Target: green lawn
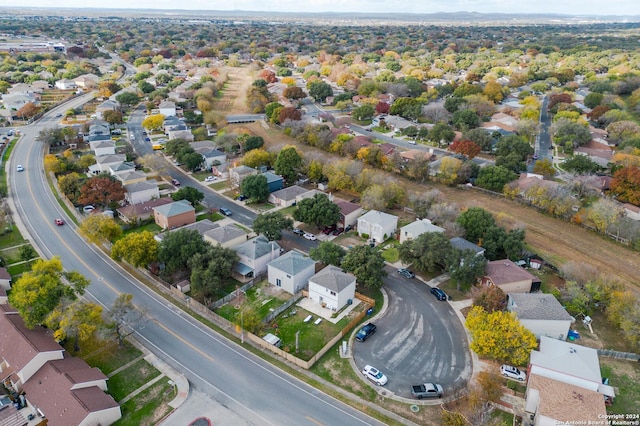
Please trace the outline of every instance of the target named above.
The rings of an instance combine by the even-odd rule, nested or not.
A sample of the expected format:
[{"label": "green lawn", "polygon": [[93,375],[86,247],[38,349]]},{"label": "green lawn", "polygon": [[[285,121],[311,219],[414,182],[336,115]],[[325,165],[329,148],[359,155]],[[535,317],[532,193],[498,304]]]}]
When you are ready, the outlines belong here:
[{"label": "green lawn", "polygon": [[167,380],[162,379],[121,406],[122,414],[122,418],[113,425],[118,426],[127,426],[131,425],[144,426],[151,426],[157,424],[158,419],[163,418],[173,410],[168,404],[176,395],[176,391],[175,386],[169,384]]},{"label": "green lawn", "polygon": [[617,389],[617,393],[613,405],[607,408],[608,413],[622,414],[635,413],[640,413],[640,388],[637,383],[640,378],[640,364],[636,362],[600,357],[602,377],[609,378],[609,384]]},{"label": "green lawn", "polygon": [[98,367],[104,374],[108,374],[125,364],[143,355],[137,348],[125,342],[121,348],[115,341],[104,342],[106,341],[96,341],[94,342],[83,342],[80,352],[74,353],[70,350],[72,345],[65,345],[66,348],[72,355],[81,357],[90,365],[94,367]]},{"label": "green lawn", "polygon": [[117,401],[119,401],[129,394],[163,373],[161,372],[151,365],[144,359],[141,359],[136,362],[125,369],[110,377],[108,382],[109,392],[114,398]]},{"label": "green lawn", "polygon": [[384,260],[388,262],[393,263],[397,262],[399,259],[399,253],[397,248],[393,247],[388,249],[380,251]]},{"label": "green lawn", "polygon": [[11,247],[18,245],[24,244],[26,241],[22,236],[15,226],[13,226],[11,231],[4,234],[0,236],[0,249]]}]

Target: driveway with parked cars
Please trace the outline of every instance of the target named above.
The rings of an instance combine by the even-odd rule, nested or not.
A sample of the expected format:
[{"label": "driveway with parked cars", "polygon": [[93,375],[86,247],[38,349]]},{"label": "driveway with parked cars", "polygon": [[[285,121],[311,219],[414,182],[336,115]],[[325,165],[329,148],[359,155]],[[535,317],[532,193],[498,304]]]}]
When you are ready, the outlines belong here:
[{"label": "driveway with parked cars", "polygon": [[465,385],[472,373],[472,362],[464,328],[454,311],[446,300],[442,301],[432,295],[428,284],[419,279],[407,278],[399,274],[397,269],[388,267],[384,287],[389,297],[387,311],[380,317],[375,319],[376,331],[363,342],[353,340],[353,354],[356,365],[361,369],[368,365],[374,366],[387,377],[386,390],[398,396],[411,398],[412,385],[431,382],[442,384],[445,397]]}]

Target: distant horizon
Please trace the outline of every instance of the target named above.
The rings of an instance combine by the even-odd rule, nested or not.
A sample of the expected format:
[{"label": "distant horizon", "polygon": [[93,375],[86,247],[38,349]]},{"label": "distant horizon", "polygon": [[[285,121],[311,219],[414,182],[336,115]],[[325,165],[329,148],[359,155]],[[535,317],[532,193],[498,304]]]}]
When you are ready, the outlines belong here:
[{"label": "distant horizon", "polygon": [[618,0],[604,4],[598,0],[585,0],[580,2],[573,0],[556,1],[548,0],[527,1],[495,0],[433,0],[426,2],[415,2],[415,0],[399,0],[391,2],[387,0],[281,0],[277,1],[241,0],[224,1],[216,0],[192,0],[188,2],[177,2],[173,0],[139,0],[133,3],[128,0],[112,0],[107,8],[101,0],[58,0],[53,7],[50,0],[21,0],[19,5],[1,5],[2,8],[29,9],[34,8],[52,10],[85,9],[106,10],[150,10],[159,12],[182,11],[199,11],[233,13],[286,14],[413,14],[481,14],[532,15],[597,16],[636,17],[640,15],[640,3],[636,0]]}]

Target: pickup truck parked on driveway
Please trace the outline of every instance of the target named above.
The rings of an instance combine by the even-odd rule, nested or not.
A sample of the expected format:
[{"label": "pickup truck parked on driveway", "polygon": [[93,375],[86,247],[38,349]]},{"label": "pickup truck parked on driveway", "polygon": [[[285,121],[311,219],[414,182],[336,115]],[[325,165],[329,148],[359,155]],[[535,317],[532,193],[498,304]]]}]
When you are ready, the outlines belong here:
[{"label": "pickup truck parked on driveway", "polygon": [[443,394],[443,389],[441,385],[437,384],[429,383],[418,385],[412,385],[412,395],[416,398],[420,399],[427,398],[441,398]]}]

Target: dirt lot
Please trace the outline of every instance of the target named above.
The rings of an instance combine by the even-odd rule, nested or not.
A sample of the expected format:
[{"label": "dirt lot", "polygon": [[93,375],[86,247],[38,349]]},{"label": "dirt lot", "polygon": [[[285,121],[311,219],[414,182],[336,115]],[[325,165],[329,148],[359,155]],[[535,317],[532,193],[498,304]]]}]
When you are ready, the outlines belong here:
[{"label": "dirt lot", "polygon": [[[637,281],[637,272],[640,266],[640,253],[633,251],[610,240],[580,227],[542,214],[532,208],[524,206],[517,202],[475,191],[454,188],[438,185],[429,185],[442,191],[448,200],[456,203],[462,208],[477,206],[485,209],[504,219],[524,224],[526,228],[526,241],[533,250],[557,267],[570,260],[594,265],[600,272],[620,280],[636,290],[640,290],[640,285]],[[220,102],[220,107],[230,108],[230,113],[246,112],[244,95],[253,78],[248,68],[231,68],[228,85]],[[264,138],[267,146],[281,146],[285,143],[298,145],[295,140],[272,128],[266,128],[259,123],[250,123],[240,127]],[[300,149],[316,158],[324,158],[330,161],[335,158],[328,153],[306,146],[300,146]],[[401,181],[408,191],[423,192],[428,186],[419,185],[394,176]]]}]

